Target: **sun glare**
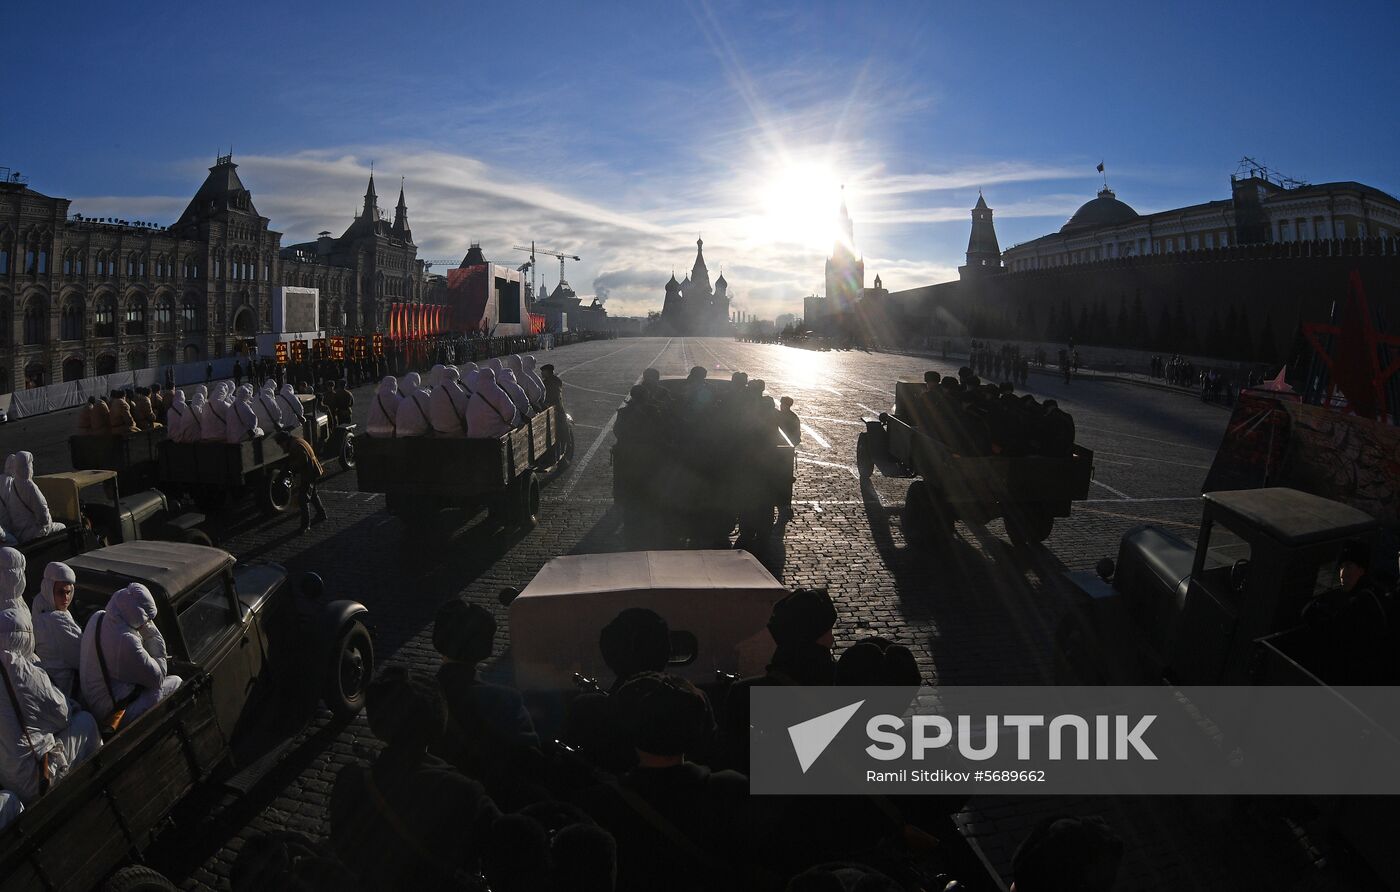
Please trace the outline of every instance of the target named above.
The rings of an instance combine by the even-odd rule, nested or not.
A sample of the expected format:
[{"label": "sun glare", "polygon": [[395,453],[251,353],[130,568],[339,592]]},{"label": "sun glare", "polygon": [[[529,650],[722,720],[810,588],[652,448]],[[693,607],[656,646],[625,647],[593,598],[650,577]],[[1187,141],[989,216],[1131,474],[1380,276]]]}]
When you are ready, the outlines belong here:
[{"label": "sun glare", "polygon": [[771,242],[796,244],[813,251],[828,251],[840,232],[836,222],[841,199],[841,183],[831,166],[820,162],[794,162],[779,167],[769,173],[760,186],[756,238]]}]

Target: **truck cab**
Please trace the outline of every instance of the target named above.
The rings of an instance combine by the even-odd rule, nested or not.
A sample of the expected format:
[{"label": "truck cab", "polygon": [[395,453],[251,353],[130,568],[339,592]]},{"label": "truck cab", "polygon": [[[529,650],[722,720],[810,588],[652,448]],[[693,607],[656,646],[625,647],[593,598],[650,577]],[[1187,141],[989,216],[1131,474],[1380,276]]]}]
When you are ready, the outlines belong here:
[{"label": "truck cab", "polygon": [[1381,528],[1369,514],[1343,504],[1286,487],[1208,493],[1203,496],[1203,514],[1195,546],[1161,525],[1137,527],[1122,537],[1117,561],[1101,561],[1097,573],[1069,573],[1078,598],[1059,629],[1057,655],[1062,673],[1083,683],[1129,684],[1167,682],[1190,685],[1247,684],[1256,682],[1261,640],[1297,627],[1306,602],[1335,585],[1336,559],[1344,544],[1353,538],[1374,542]]}]

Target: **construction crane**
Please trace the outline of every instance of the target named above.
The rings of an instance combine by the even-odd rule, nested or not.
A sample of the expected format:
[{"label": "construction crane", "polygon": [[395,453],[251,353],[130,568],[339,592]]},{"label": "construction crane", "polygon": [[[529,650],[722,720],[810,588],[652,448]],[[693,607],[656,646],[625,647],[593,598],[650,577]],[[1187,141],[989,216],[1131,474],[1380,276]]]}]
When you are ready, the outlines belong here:
[{"label": "construction crane", "polygon": [[533,240],[529,248],[521,246],[514,246],[513,250],[528,252],[530,256],[529,266],[531,271],[531,301],[538,294],[536,280],[536,253],[552,256],[559,259],[561,270],[559,280],[562,284],[564,278],[565,260],[581,261],[580,256],[542,249],[537,249]]}]

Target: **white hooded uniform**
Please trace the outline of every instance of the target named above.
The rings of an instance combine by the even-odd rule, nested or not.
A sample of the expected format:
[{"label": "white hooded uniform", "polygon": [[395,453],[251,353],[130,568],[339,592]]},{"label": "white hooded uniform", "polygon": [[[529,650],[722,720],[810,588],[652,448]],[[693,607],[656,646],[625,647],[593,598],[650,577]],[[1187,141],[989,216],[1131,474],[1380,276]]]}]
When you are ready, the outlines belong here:
[{"label": "white hooded uniform", "polygon": [[9,508],[15,534],[23,544],[66,529],[65,524],[52,519],[47,501],[34,480],[33,457],[30,452],[22,451],[16,454],[15,475],[11,491],[11,501]]},{"label": "white hooded uniform", "polygon": [[436,435],[445,437],[462,438],[467,437],[467,426],[466,415],[469,398],[466,392],[459,382],[459,374],[456,368],[449,366],[443,372],[439,386],[433,390],[430,402],[430,419]]},{"label": "white hooded uniform", "polygon": [[402,438],[428,435],[432,429],[430,421],[430,392],[420,385],[421,377],[415,372],[409,372],[399,382],[399,393],[402,398],[397,409],[395,421],[395,436]]},{"label": "white hooded uniform", "polygon": [[521,358],[523,372],[517,375],[519,382],[529,397],[531,404],[539,408],[543,408],[546,397],[546,393],[543,380],[536,371],[537,362],[536,358],[530,355],[526,355]]},{"label": "white hooded uniform", "polygon": [[370,404],[366,429],[367,437],[395,437],[395,426],[400,397],[397,392],[397,380],[392,376],[385,376],[381,381]]},{"label": "white hooded uniform", "polygon": [[18,540],[13,533],[14,525],[9,512],[9,505],[13,483],[13,476],[16,459],[15,454],[10,454],[5,461],[3,473],[0,473],[0,543],[7,544],[17,544]]},{"label": "white hooded uniform", "polygon": [[510,397],[496,384],[494,372],[488,368],[479,371],[475,391],[468,405],[468,425],[470,438],[498,438],[520,424],[522,419]]},{"label": "white hooded uniform", "polygon": [[188,403],[183,390],[176,390],[167,412],[166,421],[167,438],[175,442],[187,442],[188,433],[190,422],[196,419]]},{"label": "white hooded uniform", "polygon": [[443,373],[446,367],[441,364],[435,364],[430,371],[428,376],[426,388],[430,390],[435,390],[441,382]]},{"label": "white hooded uniform", "polygon": [[252,399],[252,407],[257,417],[258,425],[264,432],[270,433],[281,430],[283,426],[283,414],[276,394],[274,382],[268,380]]},{"label": "white hooded uniform", "polygon": [[18,796],[6,790],[0,790],[0,831],[15,821],[24,810]]},{"label": "white hooded uniform", "polygon": [[[113,594],[105,610],[96,612],[88,621],[82,637],[79,680],[83,700],[95,715],[108,716],[115,710],[114,703],[136,697],[127,705],[123,728],[176,690],[181,683],[180,677],[169,675],[165,642],[155,623],[156,606],[150,591],[141,583],[132,583]],[[104,679],[98,654],[99,626],[101,650],[109,675]]]},{"label": "white hooded uniform", "polygon": [[26,571],[27,561],[23,554],[15,548],[7,547],[0,547],[0,610],[14,608],[29,613],[29,608],[23,597],[26,586]]},{"label": "white hooded uniform", "polygon": [[295,392],[294,388],[289,384],[284,384],[277,396],[277,401],[283,422],[293,427],[304,424],[305,416],[305,409]]},{"label": "white hooded uniform", "polygon": [[225,399],[226,382],[218,382],[212,395],[208,398],[199,415],[201,427],[200,441],[225,442],[227,423],[231,408]]},{"label": "white hooded uniform", "polygon": [[80,665],[82,629],[68,610],[56,610],[53,589],[59,582],[76,583],[76,577],[72,569],[62,562],[51,562],[46,568],[45,574],[32,608],[32,619],[35,635],[35,648],[40,665],[48,675],[55,688],[67,696],[75,696],[75,683]]},{"label": "white hooded uniform", "polygon": [[259,425],[258,417],[252,406],[253,392],[251,386],[245,384],[238,388],[227,420],[226,443],[238,443],[263,436],[264,431]]},{"label": "white hooded uniform", "polygon": [[14,692],[14,700],[6,693],[0,697],[0,785],[16,794],[22,801],[32,803],[41,793],[40,760],[48,754],[51,780],[57,780],[100,748],[101,739],[95,720],[55,688],[35,657],[34,634],[29,615],[12,608],[0,612],[0,666]]},{"label": "white hooded uniform", "polygon": [[500,388],[505,391],[519,412],[522,420],[531,417],[535,414],[529,402],[529,398],[518,382],[514,373],[511,369],[505,369],[497,377],[497,383]]}]

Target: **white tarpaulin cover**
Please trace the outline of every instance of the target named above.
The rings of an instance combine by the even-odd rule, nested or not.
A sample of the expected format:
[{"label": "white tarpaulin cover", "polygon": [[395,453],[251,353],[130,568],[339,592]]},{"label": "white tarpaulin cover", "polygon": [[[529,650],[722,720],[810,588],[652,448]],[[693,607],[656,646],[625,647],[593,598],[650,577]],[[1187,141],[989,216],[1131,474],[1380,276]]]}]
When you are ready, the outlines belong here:
[{"label": "white tarpaulin cover", "polygon": [[716,670],[747,675],[762,672],[774,647],[766,628],[773,604],[788,592],[750,553],[735,550],[631,552],[566,556],[548,562],[510,606],[511,654],[519,687],[534,690],[570,689],[574,671],[610,684],[611,678],[599,652],[598,639],[601,629],[626,607],[645,607],[660,614],[674,631],[690,631],[699,643],[695,661],[671,670],[697,683],[713,681]]}]

